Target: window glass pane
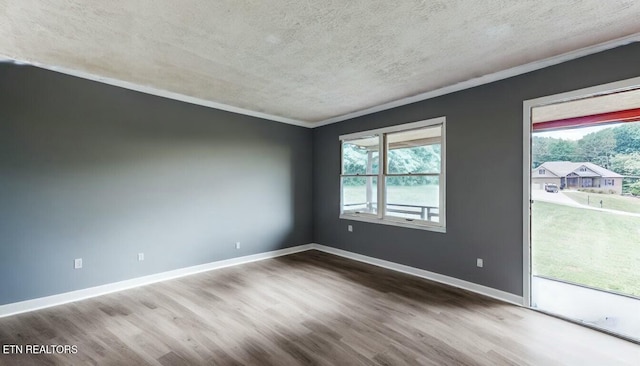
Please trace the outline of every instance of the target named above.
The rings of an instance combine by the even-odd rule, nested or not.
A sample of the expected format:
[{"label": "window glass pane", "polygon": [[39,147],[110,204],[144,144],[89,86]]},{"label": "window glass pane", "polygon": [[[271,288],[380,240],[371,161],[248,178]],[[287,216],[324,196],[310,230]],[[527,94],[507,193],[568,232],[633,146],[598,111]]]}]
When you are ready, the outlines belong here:
[{"label": "window glass pane", "polygon": [[342,212],[356,212],[376,214],[377,212],[377,198],[378,186],[376,177],[342,177],[343,197],[343,203]]},{"label": "window glass pane", "polygon": [[386,178],[386,195],[387,199],[386,210],[386,215],[391,216],[417,220],[426,220],[434,222],[440,222],[439,215],[439,177],[413,176],[396,176]]},{"label": "window glass pane", "polygon": [[343,170],[342,174],[348,175],[361,174],[378,174],[379,164],[379,136],[373,136],[356,140],[344,141],[342,145],[343,156],[343,160],[342,164]]},{"label": "window glass pane", "polygon": [[387,134],[388,154],[387,153],[388,168],[388,173],[392,174],[421,173],[439,173],[441,164],[441,134],[442,129],[440,125],[437,126]]}]

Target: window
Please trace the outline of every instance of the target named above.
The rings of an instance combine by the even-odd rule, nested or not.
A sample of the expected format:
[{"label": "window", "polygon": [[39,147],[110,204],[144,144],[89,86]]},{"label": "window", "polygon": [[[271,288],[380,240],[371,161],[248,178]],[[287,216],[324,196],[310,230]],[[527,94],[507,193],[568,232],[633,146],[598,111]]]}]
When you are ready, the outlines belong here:
[{"label": "window", "polygon": [[541,175],[545,175],[546,173],[545,169],[539,169],[538,173]]},{"label": "window", "polygon": [[579,171],[584,172],[588,171],[587,170],[586,167],[580,167]]},{"label": "window", "polygon": [[614,186],[614,179],[605,179],[605,186]]},{"label": "window", "polygon": [[445,232],[445,117],[435,119],[340,136],[341,144],[341,218],[431,230]]}]

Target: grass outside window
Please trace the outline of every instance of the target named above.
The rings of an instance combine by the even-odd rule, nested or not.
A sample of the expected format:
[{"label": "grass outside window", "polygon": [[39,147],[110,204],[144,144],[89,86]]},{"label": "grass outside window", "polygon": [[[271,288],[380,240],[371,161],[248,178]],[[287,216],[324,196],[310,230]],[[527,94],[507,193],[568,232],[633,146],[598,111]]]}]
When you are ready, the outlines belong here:
[{"label": "grass outside window", "polygon": [[545,202],[537,201],[533,205],[532,233],[533,247],[532,256],[533,274],[576,283],[603,290],[608,290],[633,296],[640,297],[640,217],[628,216],[595,210],[579,208]]}]

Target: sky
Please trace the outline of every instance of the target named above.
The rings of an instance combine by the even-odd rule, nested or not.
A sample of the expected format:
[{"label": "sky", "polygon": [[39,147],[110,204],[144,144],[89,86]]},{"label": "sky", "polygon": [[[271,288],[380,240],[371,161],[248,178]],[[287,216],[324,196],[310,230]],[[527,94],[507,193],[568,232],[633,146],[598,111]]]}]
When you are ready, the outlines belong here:
[{"label": "sky", "polygon": [[582,127],[570,129],[556,130],[552,131],[540,132],[534,132],[532,136],[560,138],[567,140],[579,140],[584,136],[590,133],[596,132],[604,129],[617,127],[623,124],[621,123],[617,123],[615,124],[610,124],[598,126],[586,127]]}]

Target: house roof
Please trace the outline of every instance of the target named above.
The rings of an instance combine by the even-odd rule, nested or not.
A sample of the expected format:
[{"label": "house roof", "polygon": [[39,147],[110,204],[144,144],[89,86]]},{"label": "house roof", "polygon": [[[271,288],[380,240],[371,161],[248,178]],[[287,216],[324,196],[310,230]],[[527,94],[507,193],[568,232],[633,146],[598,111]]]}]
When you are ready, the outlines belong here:
[{"label": "house roof", "polygon": [[[545,169],[545,167],[540,166],[532,170],[532,178],[555,178],[560,177],[559,175],[548,169]],[[545,171],[541,173],[541,169],[542,171],[544,169]]]},{"label": "house roof", "polygon": [[[544,168],[558,176],[566,176],[571,173],[574,173],[580,176],[591,177],[598,176],[610,178],[622,178],[623,176],[610,170],[589,162],[579,162],[557,161],[545,162],[535,169]],[[579,168],[583,166],[592,171],[594,173],[588,172],[580,172]]]},{"label": "house roof", "polygon": [[572,172],[574,173],[578,176],[583,177],[598,177],[603,176],[589,169],[586,170],[588,171],[576,171]]}]

